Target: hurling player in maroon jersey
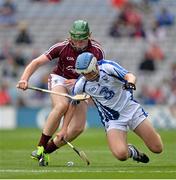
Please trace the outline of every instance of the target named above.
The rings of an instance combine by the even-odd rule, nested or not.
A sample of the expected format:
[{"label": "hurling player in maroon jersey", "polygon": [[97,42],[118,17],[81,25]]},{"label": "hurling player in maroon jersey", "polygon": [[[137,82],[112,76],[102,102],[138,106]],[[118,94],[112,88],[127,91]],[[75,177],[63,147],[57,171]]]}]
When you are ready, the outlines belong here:
[{"label": "hurling player in maroon jersey", "polygon": [[[73,23],[72,29],[68,32],[70,33],[70,38],[56,44],[49,48],[46,52],[35,59],[33,59],[25,69],[16,87],[25,90],[28,88],[28,82],[33,73],[42,65],[51,61],[57,59],[57,65],[50,74],[48,80],[48,89],[54,91],[62,93],[70,93],[73,85],[75,81],[78,77],[78,75],[75,71],[75,63],[77,56],[83,52],[89,52],[93,53],[95,57],[99,60],[104,59],[104,53],[99,43],[94,40],[90,39],[91,34],[88,23],[83,20],[78,20]],[[48,164],[48,154],[45,154],[46,147],[49,147],[46,152],[51,152],[63,145],[63,143],[61,140],[57,148],[54,141],[51,138],[56,131],[60,123],[61,118],[66,112],[68,108],[69,104],[68,98],[51,94],[52,109],[48,117],[46,122],[36,150],[32,152],[31,157],[38,160],[40,165],[44,166]],[[68,129],[67,134],[67,140],[71,141],[77,137],[84,129],[86,120],[87,105],[85,102],[81,102],[77,107],[76,112],[73,116]],[[45,158],[45,163],[42,164],[39,160],[43,158]]]}]

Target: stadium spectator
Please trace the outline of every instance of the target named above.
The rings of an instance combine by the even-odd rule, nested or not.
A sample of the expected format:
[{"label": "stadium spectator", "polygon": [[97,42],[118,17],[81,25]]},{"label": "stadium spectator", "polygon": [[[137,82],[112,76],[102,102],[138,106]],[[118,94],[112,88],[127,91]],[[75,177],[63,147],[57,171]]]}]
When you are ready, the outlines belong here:
[{"label": "stadium spectator", "polygon": [[141,91],[138,96],[140,100],[141,103],[147,105],[151,105],[164,104],[166,102],[165,99],[165,95],[160,86],[156,86],[154,87],[149,85],[143,84],[142,83]]},{"label": "stadium spectator", "polygon": [[8,88],[6,83],[3,82],[0,86],[0,106],[10,105],[11,104],[11,100],[10,96],[8,92]]},{"label": "stadium spectator", "polygon": [[19,25],[17,36],[15,38],[15,43],[19,45],[20,44],[31,44],[33,41],[31,36],[29,32],[27,24],[25,22],[21,22]]},{"label": "stadium spectator", "polygon": [[156,61],[163,61],[165,59],[165,55],[163,51],[159,45],[155,42],[154,42],[150,44],[148,49],[147,52],[149,55],[150,53],[151,58]]},{"label": "stadium spectator", "polygon": [[140,100],[141,104],[148,105],[152,105],[156,104],[154,99],[153,99],[150,86],[145,84],[142,84],[140,91],[139,95],[138,93],[138,97]]},{"label": "stadium spectator", "polygon": [[163,91],[162,90],[162,85],[156,85],[153,91],[152,96],[155,101],[156,106],[158,104],[159,105],[163,104],[164,105],[166,101],[165,99],[165,95]]},{"label": "stadium spectator", "polygon": [[141,15],[137,10],[135,4],[131,2],[130,2],[126,3],[126,4],[124,8],[121,12],[119,16],[119,18],[125,22],[125,24],[132,26],[138,25],[142,23],[142,19]]},{"label": "stadium spectator", "polygon": [[111,2],[112,6],[118,9],[119,11],[119,9],[123,9],[128,0],[111,0]]},{"label": "stadium spectator", "polygon": [[129,37],[131,34],[133,30],[134,29],[130,26],[127,26],[124,21],[118,18],[116,19],[115,20],[109,30],[109,35],[115,38],[122,37]]},{"label": "stadium spectator", "polygon": [[130,37],[137,39],[144,38],[146,37],[146,34],[142,23],[138,24],[136,24],[131,32]]},{"label": "stadium spectator", "polygon": [[25,63],[26,65],[25,59],[26,59],[22,52],[20,48],[14,49],[13,50],[11,46],[6,45],[4,48],[4,54],[3,54],[5,59],[4,60],[2,66],[2,74],[3,78],[8,78],[6,79],[13,81],[14,83],[14,79],[16,81],[17,76],[18,78],[20,67],[24,67]]},{"label": "stadium spectator", "polygon": [[2,42],[2,46],[0,50],[0,60],[5,60],[9,57],[11,56],[12,52],[12,47],[10,43],[6,41],[4,42]]},{"label": "stadium spectator", "polygon": [[144,38],[145,36],[144,28],[143,26],[142,17],[140,13],[138,12],[134,3],[128,1],[128,2],[125,3],[125,5],[117,15],[115,18],[115,19],[111,26],[109,31],[109,35],[113,37],[127,37]]},{"label": "stadium spectator", "polygon": [[146,39],[150,42],[152,43],[158,41],[167,39],[166,38],[166,28],[162,27],[159,27],[158,23],[156,21],[152,21],[151,27],[149,27],[146,31]]},{"label": "stadium spectator", "polygon": [[[148,118],[147,114],[140,104],[133,99],[133,90],[136,90],[136,77],[118,64],[109,60],[103,60],[98,63],[96,58],[93,54],[85,52],[78,56],[77,61],[76,59],[75,69],[77,73],[82,74],[78,80],[75,84],[73,90],[75,94],[80,94],[84,92],[90,95],[95,103],[100,115],[102,124],[103,124],[106,132],[108,144],[111,151],[115,157],[119,160],[124,161],[130,158],[138,162],[147,163],[150,161],[147,155],[139,151],[135,146],[131,144],[127,144],[127,135],[128,127],[142,139],[150,151],[154,153],[161,153],[163,149],[162,141],[159,135],[155,130],[151,124]],[[67,138],[67,131],[68,125],[74,112],[76,104],[71,102],[65,118],[63,124],[61,131],[57,135],[53,142],[57,143],[60,139]],[[47,146],[48,152],[51,152],[51,147]]]},{"label": "stadium spectator", "polygon": [[164,8],[161,9],[159,13],[160,14],[157,14],[156,18],[156,22],[160,28],[160,26],[165,26],[167,27],[168,26],[172,26],[174,23],[174,16],[171,12],[170,13],[168,9],[164,7]]},{"label": "stadium spectator", "polygon": [[154,72],[156,69],[155,61],[154,60],[150,53],[146,52],[145,51],[144,56],[139,65],[138,69],[141,71],[150,72]]},{"label": "stadium spectator", "polygon": [[[50,49],[40,56],[31,61],[24,71],[22,76],[17,84],[17,88],[21,89],[26,90],[28,86],[28,82],[33,73],[42,65],[47,63],[54,59],[58,58],[59,59],[56,67],[50,75],[48,79],[48,88],[54,91],[64,93],[70,93],[71,90],[78,76],[74,69],[76,59],[78,55],[85,51],[90,51],[96,56],[99,61],[104,57],[104,53],[100,45],[94,40],[90,39],[91,34],[88,23],[82,20],[78,20],[74,22],[72,27],[70,31],[70,38],[62,42],[59,42],[51,47]],[[49,140],[58,128],[61,119],[67,111],[69,104],[68,98],[51,94],[51,99],[53,107],[49,115],[39,142],[37,150],[32,152],[32,157],[39,160],[39,165],[47,165],[48,163],[44,164],[40,164],[40,160],[44,154],[44,150]],[[81,102],[78,106],[70,124],[68,131],[68,140],[70,141],[74,139],[84,130],[86,118],[87,105],[85,102]],[[56,146],[53,141],[51,141],[53,147],[57,147]],[[59,147],[63,145],[63,143],[61,140]]]},{"label": "stadium spectator", "polygon": [[[44,89],[45,89],[49,88],[47,87],[48,81],[48,73],[47,73],[45,74],[44,74],[42,78],[38,83],[37,87]],[[47,98],[48,95],[45,93],[41,93],[43,92],[36,91],[34,95],[35,100],[36,99],[38,99],[43,102],[44,102],[45,98]]]},{"label": "stadium spectator", "polygon": [[4,27],[13,26],[17,24],[16,13],[17,11],[15,3],[10,0],[4,0],[4,1],[0,6],[0,27]]},{"label": "stadium spectator", "polygon": [[15,49],[12,55],[13,60],[17,67],[24,67],[26,64],[26,58],[24,54],[22,53],[22,49],[20,48],[16,48],[18,49]]},{"label": "stadium spectator", "polygon": [[12,82],[14,82],[15,79],[15,82],[18,75],[18,67],[15,61],[14,60],[13,55],[12,57],[12,53],[10,56],[8,56],[3,65],[2,75],[4,79],[8,80]]}]

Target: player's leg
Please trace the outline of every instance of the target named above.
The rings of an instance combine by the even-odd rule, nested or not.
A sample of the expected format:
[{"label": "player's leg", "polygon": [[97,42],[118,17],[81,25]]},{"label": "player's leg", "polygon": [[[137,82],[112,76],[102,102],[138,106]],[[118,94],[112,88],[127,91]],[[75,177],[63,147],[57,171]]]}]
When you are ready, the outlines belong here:
[{"label": "player's leg", "polygon": [[[87,104],[88,103],[83,102],[79,102],[81,103],[77,105],[76,110],[70,122],[68,129],[67,136],[67,140],[70,141],[74,140],[77,137],[82,133],[85,127],[86,120]],[[56,136],[56,137],[49,142],[48,143],[44,151],[44,153],[42,157],[40,158],[39,163],[40,166],[44,166],[48,165],[48,161],[49,159],[48,154],[52,153],[53,152],[62,146],[66,144]]]},{"label": "player's leg", "polygon": [[107,132],[107,137],[109,146],[114,156],[118,159],[122,161],[124,161],[128,159],[129,158],[134,158],[132,159],[138,162],[147,163],[149,162],[149,159],[146,154],[143,153],[138,150],[135,146],[131,144],[127,144],[127,132],[125,131],[120,130],[116,129],[112,129]]},{"label": "player's leg", "polygon": [[[85,129],[86,116],[87,108],[87,104],[84,102],[82,102],[78,105],[77,105],[75,113],[72,118],[69,125],[67,135],[67,140],[70,141],[74,140],[77,136],[79,136],[82,131],[83,133],[84,127]],[[65,144],[66,143],[61,140],[56,135],[56,137],[49,142],[48,142],[47,146],[46,146],[44,151],[43,156],[41,156],[39,160],[39,164],[40,166],[44,166],[48,165],[49,156],[47,155],[53,152]]]},{"label": "player's leg", "polygon": [[163,146],[162,141],[159,134],[156,131],[153,127],[149,120],[147,118],[139,124],[135,129],[134,132],[141,138],[142,138],[147,147],[153,152],[156,153],[161,153],[163,149]]},{"label": "player's leg", "polygon": [[[44,126],[44,128],[39,141],[37,150],[33,151],[31,155],[32,158],[35,159],[39,160],[40,158],[43,154],[47,144],[52,135],[54,134],[58,127],[60,123],[60,120],[63,115],[67,110],[68,106],[68,98],[67,98],[60,96],[55,95],[51,95],[52,107],[52,109],[48,116],[48,117]],[[51,90],[55,91],[60,92],[66,92],[66,88],[62,86],[56,86]]]},{"label": "player's leg", "polygon": [[85,102],[81,102],[81,103],[77,105],[75,113],[73,116],[69,125],[67,135],[68,135],[67,139],[68,141],[72,141],[73,140],[83,132],[85,128],[86,120],[87,107],[87,103]]},{"label": "player's leg", "polygon": [[123,161],[127,159],[128,159],[129,155],[128,149],[127,138],[127,132],[125,131],[120,130],[116,129],[111,129],[107,131],[107,139],[109,147],[113,155],[119,160]]},{"label": "player's leg", "polygon": [[[62,117],[65,113],[67,110],[69,103],[69,102],[68,98],[62,96],[54,95],[52,93],[51,97],[52,105],[52,109],[48,116],[47,120],[43,129],[43,133],[46,135],[52,136],[56,131],[60,123],[60,121]],[[66,93],[67,92],[65,87],[61,86],[57,86],[52,89],[52,90],[58,92]]]},{"label": "player's leg", "polygon": [[[75,113],[72,118],[69,125],[67,135],[67,140],[70,141],[74,140],[77,137],[82,133],[85,127],[86,119],[87,104],[84,102],[82,102],[78,105],[77,105]],[[40,160],[39,165],[43,165],[42,166],[46,164],[45,158],[45,154],[49,154],[53,152],[62,146],[65,145],[65,142],[64,142],[59,138],[57,136],[49,142],[48,143],[46,147],[44,152],[45,152],[43,157]]]},{"label": "player's leg", "polygon": [[[74,140],[77,137],[84,131],[86,120],[87,104],[85,102],[81,102],[77,105],[76,110],[70,122],[67,133],[67,140],[70,141]],[[53,141],[56,146],[59,147],[60,147],[65,144],[63,141],[62,141],[56,136]],[[47,149],[47,151],[51,153],[51,151],[49,149],[49,145],[52,146],[51,144],[48,144]]]}]

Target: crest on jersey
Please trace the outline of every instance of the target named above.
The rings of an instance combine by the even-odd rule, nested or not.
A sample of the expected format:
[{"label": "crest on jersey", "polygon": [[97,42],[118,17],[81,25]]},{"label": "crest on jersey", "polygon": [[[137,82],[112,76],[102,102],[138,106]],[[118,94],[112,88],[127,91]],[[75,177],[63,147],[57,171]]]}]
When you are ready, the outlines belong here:
[{"label": "crest on jersey", "polygon": [[67,57],[65,58],[69,61],[73,61],[76,60],[72,57]]},{"label": "crest on jersey", "polygon": [[96,86],[91,87],[90,86],[89,91],[92,93],[96,92],[99,86],[98,85]]}]

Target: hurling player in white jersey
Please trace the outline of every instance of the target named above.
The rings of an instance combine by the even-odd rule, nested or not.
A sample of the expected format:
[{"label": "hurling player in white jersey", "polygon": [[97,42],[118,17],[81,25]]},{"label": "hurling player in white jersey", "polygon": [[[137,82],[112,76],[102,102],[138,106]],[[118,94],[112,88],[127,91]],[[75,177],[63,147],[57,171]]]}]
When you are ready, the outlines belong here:
[{"label": "hurling player in white jersey", "polygon": [[[141,152],[132,144],[128,144],[127,139],[127,134],[128,128],[135,132],[144,142],[147,147],[154,153],[161,153],[163,149],[162,141],[159,135],[155,130],[150,122],[147,117],[147,114],[140,104],[133,99],[133,92],[136,88],[135,84],[136,82],[136,77],[118,64],[112,61],[107,60],[103,60],[97,63],[96,57],[91,53],[85,52],[78,56],[75,66],[77,74],[81,74],[74,87],[73,93],[76,94],[86,93],[90,95],[95,104],[98,109],[101,120],[105,128],[109,147],[113,154],[116,158],[122,161],[127,160],[129,157],[138,162],[148,163],[149,159],[147,155]],[[66,130],[65,132],[61,130],[57,135],[56,139],[59,138],[66,137]],[[68,124],[70,118],[65,118],[65,124]],[[67,112],[71,114],[75,111],[70,108],[71,110]],[[74,104],[71,106],[75,106]]]}]

